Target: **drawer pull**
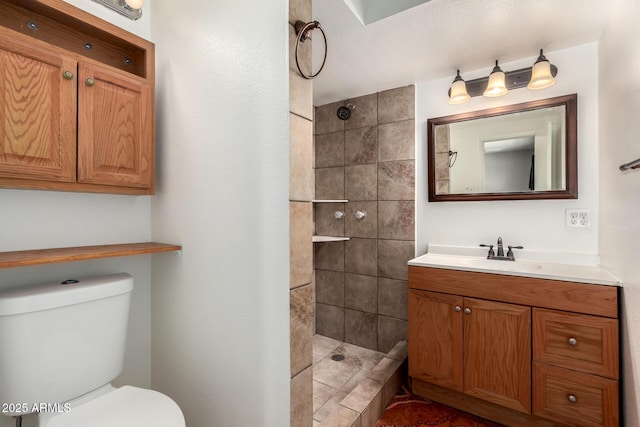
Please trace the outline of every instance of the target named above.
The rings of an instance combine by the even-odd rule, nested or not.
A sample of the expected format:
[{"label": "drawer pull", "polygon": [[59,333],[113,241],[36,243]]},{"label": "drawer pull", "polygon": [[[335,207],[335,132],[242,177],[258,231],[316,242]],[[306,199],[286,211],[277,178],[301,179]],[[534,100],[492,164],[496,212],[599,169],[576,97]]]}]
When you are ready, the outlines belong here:
[{"label": "drawer pull", "polygon": [[455,308],[455,312],[461,312],[462,309],[461,308],[459,305],[456,305]]},{"label": "drawer pull", "polygon": [[576,403],[577,401],[577,397],[575,395],[571,394],[569,395],[568,396],[568,401],[572,403]]},{"label": "drawer pull", "polygon": [[568,344],[572,346],[576,346],[577,344],[577,340],[574,338],[572,337],[568,339]]},{"label": "drawer pull", "polygon": [[471,309],[469,308],[465,308],[464,311],[465,314],[471,314]]}]

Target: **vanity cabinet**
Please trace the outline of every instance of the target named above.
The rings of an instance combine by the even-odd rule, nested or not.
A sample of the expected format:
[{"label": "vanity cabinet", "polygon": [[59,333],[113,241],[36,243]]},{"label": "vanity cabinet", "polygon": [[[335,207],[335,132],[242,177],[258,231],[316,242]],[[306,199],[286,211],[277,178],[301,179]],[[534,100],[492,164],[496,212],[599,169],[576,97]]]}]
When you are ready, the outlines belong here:
[{"label": "vanity cabinet", "polygon": [[3,2],[0,6],[0,103],[0,187],[130,194],[154,194],[154,98],[153,45],[108,24],[59,0],[40,0],[27,2]]},{"label": "vanity cabinet", "polygon": [[409,266],[409,373],[415,393],[510,426],[537,426],[614,427],[619,425],[619,388],[618,291],[616,287],[516,276],[413,266]]},{"label": "vanity cabinet", "polygon": [[421,379],[526,413],[530,412],[531,315],[529,307],[412,289],[409,293],[409,376]]}]

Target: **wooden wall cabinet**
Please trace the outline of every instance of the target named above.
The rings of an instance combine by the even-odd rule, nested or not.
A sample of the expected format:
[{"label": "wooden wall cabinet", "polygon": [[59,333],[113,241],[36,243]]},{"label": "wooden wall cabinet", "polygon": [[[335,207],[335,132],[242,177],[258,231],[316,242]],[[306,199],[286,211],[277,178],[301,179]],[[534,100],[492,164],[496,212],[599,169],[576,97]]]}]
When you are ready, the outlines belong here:
[{"label": "wooden wall cabinet", "polygon": [[154,194],[154,45],[59,0],[27,0],[0,3],[0,97],[0,187],[134,194]]},{"label": "wooden wall cabinet", "polygon": [[616,427],[620,425],[619,398],[618,290],[614,287],[503,275],[409,266],[409,373],[415,393],[510,426]]}]

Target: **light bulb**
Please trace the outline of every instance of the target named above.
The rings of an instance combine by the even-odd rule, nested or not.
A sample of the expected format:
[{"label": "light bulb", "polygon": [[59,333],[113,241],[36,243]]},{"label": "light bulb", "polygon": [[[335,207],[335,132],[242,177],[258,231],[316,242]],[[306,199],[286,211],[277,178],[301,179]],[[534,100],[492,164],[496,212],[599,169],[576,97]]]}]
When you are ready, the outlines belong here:
[{"label": "light bulb", "polygon": [[126,5],[133,9],[140,9],[143,7],[144,1],[145,0],[125,0]]}]

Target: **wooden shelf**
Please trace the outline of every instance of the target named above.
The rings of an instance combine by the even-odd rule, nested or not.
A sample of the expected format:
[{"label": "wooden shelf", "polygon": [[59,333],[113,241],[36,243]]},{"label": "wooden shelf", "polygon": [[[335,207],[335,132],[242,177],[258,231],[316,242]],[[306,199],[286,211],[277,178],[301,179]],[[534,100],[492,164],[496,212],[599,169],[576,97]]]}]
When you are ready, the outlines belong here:
[{"label": "wooden shelf", "polygon": [[0,252],[0,268],[8,268],[30,266],[52,263],[68,262],[113,257],[139,255],[166,252],[179,251],[183,248],[179,245],[151,242],[145,242],[143,243],[117,244],[46,249],[4,252]]}]

